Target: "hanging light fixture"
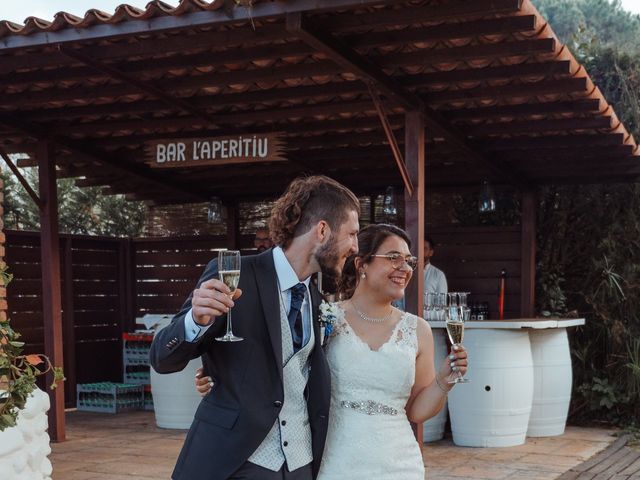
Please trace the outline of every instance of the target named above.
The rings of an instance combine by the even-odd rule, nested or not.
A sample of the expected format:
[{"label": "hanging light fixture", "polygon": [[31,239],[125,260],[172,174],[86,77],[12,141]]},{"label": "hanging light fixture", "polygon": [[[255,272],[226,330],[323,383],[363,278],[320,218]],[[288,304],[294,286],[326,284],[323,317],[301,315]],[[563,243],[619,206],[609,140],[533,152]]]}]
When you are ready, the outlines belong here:
[{"label": "hanging light fixture", "polygon": [[222,203],[221,199],[218,197],[211,197],[208,207],[207,217],[208,223],[215,224],[223,224],[226,220],[226,210]]},{"label": "hanging light fixture", "polygon": [[478,209],[480,213],[490,213],[496,211],[496,202],[495,193],[491,184],[487,181],[483,181],[481,186],[479,195],[478,200]]},{"label": "hanging light fixture", "polygon": [[397,215],[397,211],[396,196],[394,188],[390,185],[386,190],[383,199],[382,210],[385,217],[390,218],[395,218]]}]

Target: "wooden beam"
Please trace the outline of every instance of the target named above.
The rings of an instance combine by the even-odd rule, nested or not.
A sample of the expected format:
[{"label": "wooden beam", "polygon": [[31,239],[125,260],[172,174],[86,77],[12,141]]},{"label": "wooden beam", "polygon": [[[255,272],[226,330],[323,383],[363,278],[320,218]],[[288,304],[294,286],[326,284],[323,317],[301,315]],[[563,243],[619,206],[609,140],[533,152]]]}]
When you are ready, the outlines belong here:
[{"label": "wooden beam", "polygon": [[369,91],[385,133],[387,141],[390,146],[399,172],[403,180],[405,190],[409,196],[413,196],[413,187],[412,182],[407,171],[406,165],[397,143],[396,138],[381,101],[375,91],[373,86],[369,84]]},{"label": "wooden beam", "polygon": [[586,160],[601,157],[607,158],[618,155],[622,157],[630,156],[635,148],[631,145],[624,144],[604,146],[587,146],[584,144],[572,145],[546,145],[532,146],[523,150],[518,148],[517,145],[509,145],[508,150],[500,150],[500,156],[510,164],[513,160],[534,161],[550,160],[555,162],[570,159],[584,159]]},{"label": "wooden beam", "polygon": [[37,194],[32,188],[16,166],[14,164],[11,160],[9,156],[4,149],[0,146],[0,155],[23,187],[34,202],[41,209],[44,205],[42,201]]},{"label": "wooden beam", "polygon": [[524,169],[533,176],[538,176],[547,174],[551,172],[596,173],[606,173],[606,169],[622,169],[627,168],[631,170],[640,166],[640,156],[597,156],[585,158],[584,156],[575,156],[570,158],[540,159],[533,159],[529,158],[524,161],[516,161],[518,167]]},{"label": "wooden beam", "polygon": [[551,39],[532,39],[493,44],[471,45],[456,47],[423,49],[411,52],[387,54],[374,57],[374,62],[384,68],[391,68],[409,65],[420,65],[478,59],[529,56],[554,53],[555,41]]},{"label": "wooden beam", "polygon": [[599,112],[600,102],[598,99],[587,99],[585,100],[555,101],[549,102],[524,103],[516,105],[505,105],[470,108],[460,108],[446,109],[438,110],[451,121],[467,119],[477,119],[503,117],[523,117],[535,115],[542,115],[554,113],[580,113]]},{"label": "wooden beam", "polygon": [[442,92],[425,92],[428,102],[432,106],[455,101],[489,99],[494,100],[505,99],[514,97],[521,98],[526,91],[526,96],[532,97],[537,95],[554,94],[586,94],[587,78],[564,78],[562,79],[542,80],[525,85],[519,84],[499,86],[500,87],[475,87]]},{"label": "wooden beam", "polygon": [[536,268],[536,226],[537,204],[537,192],[530,190],[526,190],[522,192],[521,233],[521,309],[520,313],[522,318],[534,318],[535,314],[535,290]]},{"label": "wooden beam", "polygon": [[531,137],[522,135],[503,139],[494,139],[482,141],[480,145],[485,149],[494,151],[516,149],[543,148],[571,147],[582,148],[586,150],[595,146],[618,146],[623,145],[624,139],[624,134],[612,133],[606,134],[585,134],[561,135],[538,137]]},{"label": "wooden beam", "polygon": [[62,293],[62,313],[64,356],[65,388],[65,395],[68,395],[67,400],[72,400],[75,407],[75,399],[77,398],[76,355],[74,304],[73,260],[72,236],[66,236],[62,238],[62,261],[61,265],[62,269],[63,286]]},{"label": "wooden beam", "polygon": [[378,89],[388,97],[396,101],[408,110],[413,108],[422,109],[423,105],[422,100],[406,90],[393,79],[384,74],[377,66],[366,58],[359,55],[340,40],[311,26],[305,21],[300,13],[295,13],[287,16],[287,31],[296,36],[318,51],[323,53],[347,71],[352,72],[368,83],[374,83]]},{"label": "wooden beam", "polygon": [[398,76],[398,80],[406,87],[420,87],[460,82],[481,81],[500,79],[510,79],[536,77],[552,77],[570,74],[570,62],[554,60],[532,63],[509,65],[454,69],[449,71],[438,71],[421,74]]},{"label": "wooden beam", "polygon": [[432,22],[450,19],[459,19],[481,17],[490,15],[514,13],[519,12],[522,5],[522,0],[476,0],[469,2],[446,2],[441,4],[416,7],[406,7],[401,9],[389,10],[357,15],[349,14],[335,15],[328,23],[332,31],[342,31],[374,28],[395,25],[404,25],[423,22]]},{"label": "wooden beam", "polygon": [[610,116],[600,116],[598,117],[581,117],[524,121],[496,122],[483,125],[476,125],[476,124],[461,126],[470,135],[477,136],[503,134],[541,133],[546,132],[562,132],[580,130],[602,130],[611,129],[612,125]]},{"label": "wooden beam", "polygon": [[[58,212],[55,164],[51,143],[43,142],[37,152],[37,157],[40,163],[39,170],[39,188],[42,205],[40,209],[41,240],[42,284],[42,303],[44,323],[44,333],[45,353],[55,366],[62,367],[64,363],[60,271],[60,257],[58,223]],[[48,389],[51,404],[51,408],[48,413],[49,426],[48,431],[53,442],[60,442],[65,440],[64,394],[64,387],[60,385],[55,390]],[[47,385],[51,385],[53,381],[53,372],[46,374]]]},{"label": "wooden beam", "polygon": [[[371,33],[363,32],[344,36],[345,43],[356,49],[364,47],[410,43],[417,43],[432,40],[440,40],[444,41],[456,39],[490,35],[527,32],[536,29],[536,17],[532,15],[523,15],[521,16],[510,16],[498,18],[465,20],[464,18],[455,18],[453,22],[447,22],[436,25],[380,31]],[[335,27],[332,23],[332,18],[320,24],[326,29],[336,32]],[[407,24],[420,23],[415,18],[411,18]],[[384,17],[389,13],[385,12]]]}]

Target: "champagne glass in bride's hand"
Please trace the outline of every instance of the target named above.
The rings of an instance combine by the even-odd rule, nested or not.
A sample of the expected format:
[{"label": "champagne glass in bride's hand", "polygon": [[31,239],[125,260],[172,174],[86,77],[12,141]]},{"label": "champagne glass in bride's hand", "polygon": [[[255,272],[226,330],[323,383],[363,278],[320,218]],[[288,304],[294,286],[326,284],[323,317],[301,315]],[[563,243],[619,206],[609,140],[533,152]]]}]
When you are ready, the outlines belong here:
[{"label": "champagne glass in bride's hand", "polygon": [[[235,291],[238,285],[240,276],[240,252],[236,250],[224,250],[218,252],[218,270],[220,280],[231,290],[230,297],[232,298]],[[227,314],[227,327],[225,335],[216,338],[217,341],[226,342],[236,342],[244,339],[234,335],[232,329],[232,321],[231,308]]]},{"label": "champagne glass in bride's hand", "polygon": [[[446,328],[448,333],[449,339],[453,346],[459,346],[463,343],[465,321],[467,317],[464,307],[454,306],[448,306],[445,310],[445,314]],[[456,384],[457,383],[467,383],[470,381],[463,377],[459,370],[456,372],[452,372],[448,383]]]}]

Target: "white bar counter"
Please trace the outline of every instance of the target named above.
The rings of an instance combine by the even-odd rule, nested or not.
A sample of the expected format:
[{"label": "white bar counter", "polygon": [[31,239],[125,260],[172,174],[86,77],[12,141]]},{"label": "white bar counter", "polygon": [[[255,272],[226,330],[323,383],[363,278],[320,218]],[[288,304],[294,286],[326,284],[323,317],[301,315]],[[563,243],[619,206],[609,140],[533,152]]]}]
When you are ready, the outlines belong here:
[{"label": "white bar counter", "polygon": [[[585,318],[577,319],[520,319],[498,320],[470,321],[465,323],[465,332],[470,329],[545,329],[562,328],[585,325]],[[446,328],[445,321],[429,321],[431,328]]]},{"label": "white bar counter", "polygon": [[[503,447],[523,444],[526,436],[552,436],[564,433],[571,393],[572,379],[571,361],[566,328],[585,324],[585,319],[521,319],[472,321],[466,322],[463,344],[469,355],[469,368],[466,376],[471,383],[456,385],[449,395],[448,404],[454,443],[463,446],[486,447]],[[434,331],[434,341],[441,342],[446,334],[444,321],[428,321]]]}]

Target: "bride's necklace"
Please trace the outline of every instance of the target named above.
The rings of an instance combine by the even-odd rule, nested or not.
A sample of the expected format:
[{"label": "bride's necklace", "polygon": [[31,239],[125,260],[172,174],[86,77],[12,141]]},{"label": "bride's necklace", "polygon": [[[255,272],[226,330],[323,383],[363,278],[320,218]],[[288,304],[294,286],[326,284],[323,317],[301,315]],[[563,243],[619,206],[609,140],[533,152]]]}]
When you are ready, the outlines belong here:
[{"label": "bride's necklace", "polygon": [[381,317],[372,317],[365,314],[358,309],[352,299],[351,304],[354,310],[362,320],[372,323],[377,323],[379,324],[384,323],[390,319],[394,308],[390,307],[389,311],[385,316]]}]

